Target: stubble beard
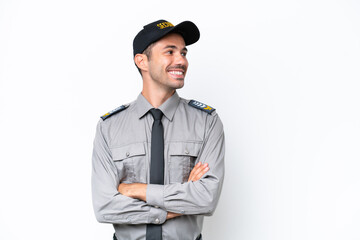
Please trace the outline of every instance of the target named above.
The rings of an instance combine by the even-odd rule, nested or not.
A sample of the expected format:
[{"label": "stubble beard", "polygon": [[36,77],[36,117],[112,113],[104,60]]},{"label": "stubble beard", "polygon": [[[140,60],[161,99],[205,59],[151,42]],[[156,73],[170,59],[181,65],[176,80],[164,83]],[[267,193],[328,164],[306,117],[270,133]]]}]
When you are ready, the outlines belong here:
[{"label": "stubble beard", "polygon": [[[156,83],[169,91],[173,91],[177,89],[181,89],[184,85],[185,77],[184,75],[184,78],[173,78],[169,76],[168,75],[168,71],[172,69],[180,68],[184,70],[184,74],[186,71],[186,67],[184,66],[171,66],[162,71],[161,69],[160,74],[157,74],[153,71],[149,71],[150,76],[153,80]],[[175,83],[174,81],[175,79]]]}]

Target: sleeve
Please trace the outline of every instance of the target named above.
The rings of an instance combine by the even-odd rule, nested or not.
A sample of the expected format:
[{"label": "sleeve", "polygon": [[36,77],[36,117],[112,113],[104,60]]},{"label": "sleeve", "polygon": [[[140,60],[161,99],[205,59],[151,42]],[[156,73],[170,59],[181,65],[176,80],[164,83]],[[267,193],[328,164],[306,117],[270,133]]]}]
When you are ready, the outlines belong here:
[{"label": "sleeve", "polygon": [[112,160],[111,152],[102,131],[102,120],[100,120],[97,126],[93,149],[92,164],[92,198],[95,215],[98,221],[103,223],[124,224],[144,224],[153,223],[160,224],[166,221],[167,213],[164,209],[156,208],[140,200],[130,198],[119,193],[117,189],[122,176],[119,176],[117,169]]},{"label": "sleeve", "polygon": [[194,214],[212,215],[215,210],[221,192],[224,176],[224,167],[225,145],[223,126],[219,117],[215,115],[208,127],[207,135],[204,142],[203,148],[197,160],[209,164],[209,171],[199,180],[194,182],[178,183],[163,185],[159,185],[149,184],[147,188],[147,203],[154,206],[159,206],[167,211],[189,215]]}]

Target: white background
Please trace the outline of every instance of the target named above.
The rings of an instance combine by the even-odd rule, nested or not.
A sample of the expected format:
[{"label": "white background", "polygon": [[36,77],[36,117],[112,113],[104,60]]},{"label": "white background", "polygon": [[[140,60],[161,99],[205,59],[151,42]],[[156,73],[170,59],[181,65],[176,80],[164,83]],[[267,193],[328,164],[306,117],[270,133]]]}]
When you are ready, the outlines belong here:
[{"label": "white background", "polygon": [[92,143],[99,116],[116,107],[134,100],[141,89],[142,82],[132,60],[132,39],[144,24],[163,18],[175,24],[187,19],[195,22],[201,31],[200,41],[189,48],[188,58],[190,65],[185,86],[179,93],[182,97],[199,100],[216,108],[225,126],[227,146],[226,163],[226,177],[220,201],[215,215],[205,220],[203,235],[206,240],[230,239],[253,240],[360,239],[360,93],[360,2],[356,0],[316,0],[178,1],[65,0],[59,1],[39,0],[21,1],[0,0],[0,194],[0,239],[54,239],[111,239],[113,230],[111,225],[97,223],[92,210],[90,186]]}]

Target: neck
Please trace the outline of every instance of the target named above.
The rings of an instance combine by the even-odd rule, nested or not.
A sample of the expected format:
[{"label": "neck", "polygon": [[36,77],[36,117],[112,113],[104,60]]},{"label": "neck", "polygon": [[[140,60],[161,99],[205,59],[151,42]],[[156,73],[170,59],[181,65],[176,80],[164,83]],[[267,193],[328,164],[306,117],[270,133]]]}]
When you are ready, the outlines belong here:
[{"label": "neck", "polygon": [[142,92],[141,92],[142,94],[146,99],[154,108],[158,108],[159,107],[168,99],[175,93],[175,90],[169,90],[167,91],[163,89],[158,89],[154,90],[147,88],[144,85]]}]

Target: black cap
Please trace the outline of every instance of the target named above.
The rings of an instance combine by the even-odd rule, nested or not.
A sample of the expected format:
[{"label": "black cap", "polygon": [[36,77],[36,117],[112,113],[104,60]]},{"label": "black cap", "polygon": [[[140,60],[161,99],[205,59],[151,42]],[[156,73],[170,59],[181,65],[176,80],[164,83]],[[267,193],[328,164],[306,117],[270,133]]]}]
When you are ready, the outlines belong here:
[{"label": "black cap", "polygon": [[200,37],[200,33],[198,28],[193,22],[189,21],[185,21],[175,26],[169,22],[165,20],[159,20],[144,26],[142,30],[138,33],[134,39],[133,44],[133,50],[134,56],[139,53],[142,53],[150,44],[155,42],[170,33],[179,33],[184,39],[185,45],[189,45],[194,43],[198,41]]}]

